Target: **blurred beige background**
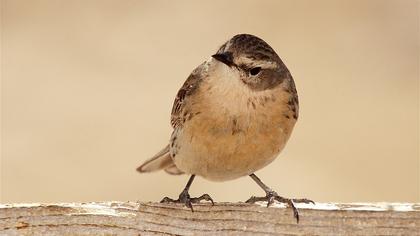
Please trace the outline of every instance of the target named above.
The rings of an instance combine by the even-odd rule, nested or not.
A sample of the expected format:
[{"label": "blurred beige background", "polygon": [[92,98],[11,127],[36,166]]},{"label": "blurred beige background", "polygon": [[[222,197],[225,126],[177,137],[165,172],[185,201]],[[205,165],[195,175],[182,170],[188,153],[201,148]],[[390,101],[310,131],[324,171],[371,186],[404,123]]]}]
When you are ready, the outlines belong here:
[{"label": "blurred beige background", "polygon": [[[175,94],[191,71],[210,56],[224,42],[237,33],[250,33],[260,36],[274,48],[290,69],[296,81],[301,103],[300,119],[286,148],[277,160],[257,174],[270,186],[284,196],[307,197],[317,201],[359,202],[364,201],[420,201],[419,150],[419,1],[408,0],[346,1],[256,1],[96,1],[2,0],[1,5],[1,202],[39,202],[121,200],[159,200],[164,196],[176,197],[187,181],[187,176],[170,176],[162,172],[142,175],[135,172],[135,167],[165,146],[171,132],[169,117]],[[263,195],[262,191],[249,177],[223,183],[214,183],[198,178],[192,186],[191,195],[207,192],[217,201],[243,201],[252,195]]]}]

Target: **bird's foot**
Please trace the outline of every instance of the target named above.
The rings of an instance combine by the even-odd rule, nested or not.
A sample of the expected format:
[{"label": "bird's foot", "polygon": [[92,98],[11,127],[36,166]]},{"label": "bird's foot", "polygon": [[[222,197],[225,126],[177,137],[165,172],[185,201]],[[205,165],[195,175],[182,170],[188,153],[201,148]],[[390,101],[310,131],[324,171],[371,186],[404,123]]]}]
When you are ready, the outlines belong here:
[{"label": "bird's foot", "polygon": [[166,197],[161,200],[161,203],[182,203],[186,206],[191,209],[192,212],[194,212],[192,205],[194,203],[198,203],[203,200],[210,201],[214,206],[214,202],[212,198],[207,194],[203,194],[203,195],[199,197],[191,198],[187,190],[183,190],[185,191],[182,191],[177,200],[176,200]]},{"label": "bird's foot", "polygon": [[297,209],[294,204],[295,203],[310,203],[315,204],[312,200],[306,199],[293,199],[285,198],[280,196],[274,191],[268,191],[265,197],[257,197],[253,196],[245,202],[252,204],[259,201],[267,201],[267,207],[268,207],[274,203],[274,201],[276,201],[287,204],[290,208],[292,208],[294,216],[296,219],[297,223],[299,223],[299,213]]}]

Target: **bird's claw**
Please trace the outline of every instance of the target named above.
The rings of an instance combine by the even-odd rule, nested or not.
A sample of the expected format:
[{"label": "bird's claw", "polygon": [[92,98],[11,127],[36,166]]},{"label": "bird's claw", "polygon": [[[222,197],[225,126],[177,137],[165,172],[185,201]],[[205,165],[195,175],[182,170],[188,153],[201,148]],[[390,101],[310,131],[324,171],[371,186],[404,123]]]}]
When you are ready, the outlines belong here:
[{"label": "bird's claw", "polygon": [[297,209],[294,204],[295,203],[310,203],[315,204],[314,201],[307,199],[292,199],[286,198],[279,196],[275,191],[271,191],[267,193],[265,197],[257,197],[253,196],[245,202],[252,204],[259,201],[267,201],[267,207],[268,207],[274,203],[274,201],[276,201],[287,204],[293,210],[293,214],[296,219],[297,223],[299,223],[299,213]]},{"label": "bird's claw", "polygon": [[314,204],[316,203],[312,200],[304,198],[300,198],[302,199],[293,199],[291,200],[295,203],[303,203],[310,204]]},{"label": "bird's claw", "polygon": [[203,200],[210,201],[214,206],[214,202],[213,200],[208,194],[204,194],[199,197],[191,198],[188,192],[189,191],[184,190],[179,196],[180,197],[176,200],[166,197],[161,200],[161,203],[184,203],[185,205],[186,206],[191,209],[192,212],[194,212],[194,210],[192,206],[192,203],[199,203]]}]

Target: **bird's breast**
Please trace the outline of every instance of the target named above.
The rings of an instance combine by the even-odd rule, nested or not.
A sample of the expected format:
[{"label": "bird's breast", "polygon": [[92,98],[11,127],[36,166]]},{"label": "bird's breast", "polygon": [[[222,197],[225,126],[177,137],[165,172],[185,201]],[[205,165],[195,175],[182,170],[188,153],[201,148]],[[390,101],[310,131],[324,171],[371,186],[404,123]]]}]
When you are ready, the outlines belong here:
[{"label": "bird's breast", "polygon": [[202,84],[193,102],[189,107],[189,112],[195,114],[175,135],[177,151],[174,161],[178,168],[187,173],[196,174],[212,180],[225,180],[237,178],[252,173],[270,163],[282,149],[289,137],[295,123],[295,120],[287,116],[288,109],[287,104],[289,96],[281,87],[269,91],[253,92],[244,86],[240,87],[236,83],[241,81],[227,81],[223,83],[214,83],[210,81]]}]

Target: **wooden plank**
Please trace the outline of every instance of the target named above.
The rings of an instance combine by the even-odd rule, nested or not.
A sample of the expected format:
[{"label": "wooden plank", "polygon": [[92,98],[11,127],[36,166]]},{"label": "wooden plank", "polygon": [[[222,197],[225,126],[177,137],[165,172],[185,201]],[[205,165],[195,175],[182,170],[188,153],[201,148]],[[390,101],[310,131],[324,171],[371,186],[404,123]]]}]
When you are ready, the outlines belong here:
[{"label": "wooden plank", "polygon": [[47,204],[8,204],[0,205],[0,235],[216,235],[360,235],[420,235],[420,204],[404,203],[353,203],[347,204],[319,203],[315,205],[307,204],[296,204],[300,213],[300,221],[297,225],[290,208],[285,208],[284,204],[276,204],[268,208],[263,203],[251,205],[243,203],[216,203],[213,207],[209,204],[202,204],[194,205],[194,212],[179,204],[170,204],[131,202],[99,202],[97,203],[69,203]]}]

